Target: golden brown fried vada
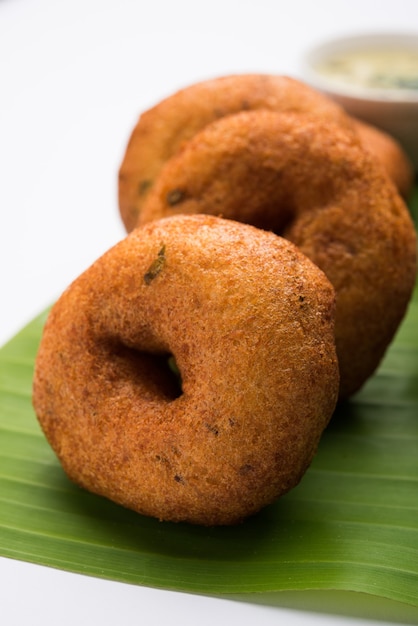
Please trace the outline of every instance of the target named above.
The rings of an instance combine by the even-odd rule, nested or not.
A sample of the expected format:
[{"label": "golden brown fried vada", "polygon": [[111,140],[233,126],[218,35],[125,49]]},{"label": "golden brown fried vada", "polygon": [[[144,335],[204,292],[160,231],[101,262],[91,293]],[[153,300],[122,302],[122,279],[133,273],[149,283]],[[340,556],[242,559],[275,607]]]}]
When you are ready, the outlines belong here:
[{"label": "golden brown fried vada", "polygon": [[[297,484],[315,453],[319,438],[333,411],[338,393],[338,369],[334,341],[335,292],[323,273],[291,243],[247,225],[202,215],[167,218],[136,230],[97,261],[69,287],[53,307],[45,327],[36,362],[33,401],[42,428],[70,478],[82,486],[141,513],[162,519],[203,524],[232,524],[252,514]],[[181,375],[182,389],[176,388],[165,361],[173,354]]]},{"label": "golden brown fried vada", "polygon": [[[119,172],[119,206],[122,219],[128,232],[135,227],[144,202],[166,160],[175,154],[183,144],[206,126],[217,119],[246,110],[265,109],[280,112],[305,112],[333,122],[337,121],[343,125],[352,128],[352,119],[332,100],[299,81],[288,77],[262,74],[226,76],[194,84],[173,94],[142,114],[131,135]],[[393,165],[391,158],[386,157],[386,148],[382,153],[382,144],[370,141],[368,134],[365,140],[376,158],[390,164],[390,173],[399,177],[395,184],[399,183],[404,191],[405,181],[411,173],[405,155],[400,165]],[[407,168],[406,174],[402,171],[405,163]],[[360,136],[367,131],[363,127]]]},{"label": "golden brown fried vada", "polygon": [[292,241],[325,272],[336,290],[337,298],[336,339],[341,379],[340,397],[349,396],[359,389],[377,367],[405,312],[415,282],[416,244],[414,227],[406,206],[382,168],[361,145],[356,135],[336,124],[303,115],[253,111],[230,116],[213,123],[194,136],[164,167],[141,212],[140,223],[178,213],[209,213],[248,223],[281,235]]},{"label": "golden brown fried vada", "polygon": [[173,94],[142,114],[131,135],[119,173],[119,205],[122,218],[128,232],[135,227],[145,198],[152,187],[163,165],[183,144],[204,127],[219,118],[246,110],[263,109],[282,111],[312,111],[319,116],[349,124],[347,117],[339,106],[326,97],[294,79],[280,76],[257,74],[227,76],[196,83]]}]

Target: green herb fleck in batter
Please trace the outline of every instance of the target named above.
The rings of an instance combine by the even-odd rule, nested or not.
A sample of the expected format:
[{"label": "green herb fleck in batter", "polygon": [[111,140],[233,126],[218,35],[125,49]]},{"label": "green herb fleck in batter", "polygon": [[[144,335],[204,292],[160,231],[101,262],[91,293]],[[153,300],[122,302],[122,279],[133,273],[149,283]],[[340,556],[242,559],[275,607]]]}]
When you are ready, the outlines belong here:
[{"label": "green herb fleck in batter", "polygon": [[151,264],[147,271],[144,275],[144,281],[147,286],[159,275],[162,270],[164,266],[166,261],[165,252],[165,246],[164,243],[158,253],[157,257]]}]

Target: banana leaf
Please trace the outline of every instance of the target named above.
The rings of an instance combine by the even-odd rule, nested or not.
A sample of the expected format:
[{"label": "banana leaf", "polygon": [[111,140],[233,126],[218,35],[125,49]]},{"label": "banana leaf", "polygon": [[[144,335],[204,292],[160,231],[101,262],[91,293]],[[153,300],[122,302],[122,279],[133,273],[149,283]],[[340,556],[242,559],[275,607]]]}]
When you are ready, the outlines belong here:
[{"label": "banana leaf", "polygon": [[[406,317],[380,368],[359,393],[338,407],[322,439],[314,461],[298,487],[272,505],[237,527],[206,528],[182,524],[163,523],[137,514],[80,489],[68,480],[40,430],[31,405],[31,390],[34,361],[47,311],[41,314],[0,350],[0,555],[75,572],[139,585],[204,594],[235,594],[250,601],[259,593],[257,601],[270,594],[308,590],[320,595],[323,590],[356,592],[418,607],[418,293],[416,289]],[[413,213],[417,214],[418,194],[416,189],[410,205]]]}]

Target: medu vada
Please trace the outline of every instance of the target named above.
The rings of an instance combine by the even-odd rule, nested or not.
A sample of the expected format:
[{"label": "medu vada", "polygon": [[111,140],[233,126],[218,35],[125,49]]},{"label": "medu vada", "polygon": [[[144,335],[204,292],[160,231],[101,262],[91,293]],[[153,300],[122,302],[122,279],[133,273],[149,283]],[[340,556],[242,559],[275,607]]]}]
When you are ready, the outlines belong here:
[{"label": "medu vada", "polygon": [[376,369],[404,314],[414,286],[416,269],[416,239],[413,224],[407,208],[383,169],[361,145],[356,135],[337,124],[300,114],[279,114],[267,111],[251,111],[223,118],[207,126],[184,145],[182,149],[165,164],[141,211],[139,223],[178,213],[208,213],[243,222],[274,232],[292,241],[325,273],[335,288],[337,297],[336,340],[341,379],[340,398],[348,397],[358,390]]},{"label": "medu vada", "polygon": [[[313,458],[320,437],[333,412],[338,394],[339,377],[334,338],[335,292],[324,274],[289,241],[247,225],[207,215],[170,217],[137,229],[107,252],[73,282],[53,306],[45,326],[36,361],[32,401],[41,426],[69,477],[81,486],[140,513],[165,520],[211,525],[233,524],[253,514],[297,484]],[[168,357],[173,356],[180,374],[181,386],[166,364]]]},{"label": "medu vada", "polygon": [[[356,129],[361,138],[365,132],[367,146],[378,160],[382,160],[402,192],[407,194],[412,178],[412,168],[406,156],[400,148],[387,150],[392,141],[388,136],[384,143],[375,141],[379,136],[379,131],[375,129],[373,142],[365,124],[355,124],[342,108],[329,98],[300,81],[289,77],[263,74],[225,76],[197,83],[183,89],[166,98],[142,114],[131,135],[119,171],[119,182],[118,189],[120,214],[128,232],[134,228],[140,215],[144,201],[155,182],[164,163],[180,149],[182,145],[207,125],[220,118],[247,110],[265,109],[280,112],[305,112]],[[394,150],[397,161],[393,164]]]}]

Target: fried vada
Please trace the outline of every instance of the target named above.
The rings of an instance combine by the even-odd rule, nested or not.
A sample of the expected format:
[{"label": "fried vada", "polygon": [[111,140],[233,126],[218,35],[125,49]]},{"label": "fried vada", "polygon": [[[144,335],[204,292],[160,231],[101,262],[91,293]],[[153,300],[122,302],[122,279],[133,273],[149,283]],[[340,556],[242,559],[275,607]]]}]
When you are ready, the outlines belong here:
[{"label": "fried vada", "polygon": [[208,213],[248,223],[283,236],[297,245],[329,278],[337,293],[336,340],[341,378],[340,398],[345,398],[358,391],[378,366],[403,317],[414,286],[416,269],[416,239],[413,224],[407,208],[383,169],[363,147],[356,134],[338,124],[301,114],[252,111],[223,118],[205,127],[165,164],[141,211],[139,224],[173,214]]},{"label": "fried vada", "polygon": [[[220,118],[248,110],[264,109],[279,112],[305,112],[331,122],[337,122],[346,127],[354,128],[353,120],[335,102],[301,82],[290,77],[260,74],[226,76],[197,83],[185,88],[166,98],[142,114],[131,135],[120,167],[118,189],[120,214],[128,232],[134,228],[140,215],[144,201],[154,184],[164,163],[180,149],[182,145],[207,125]],[[384,142],[379,141],[379,131],[375,130],[372,138],[366,125],[356,123],[355,127],[361,137],[365,134],[365,143],[376,159],[383,162],[403,194],[408,192],[412,174],[410,163],[399,147],[395,151],[391,145],[391,138],[387,137]]]},{"label": "fried vada", "polygon": [[[207,215],[169,217],[137,229],[105,254],[73,282],[54,305],[46,323],[36,361],[32,401],[41,426],[69,477],[81,486],[140,513],[161,519],[208,525],[233,524],[254,513],[297,485],[313,458],[320,437],[333,412],[338,393],[338,369],[334,340],[335,293],[326,276],[289,241],[247,225]],[[181,384],[166,364],[170,357],[175,359]]]}]

